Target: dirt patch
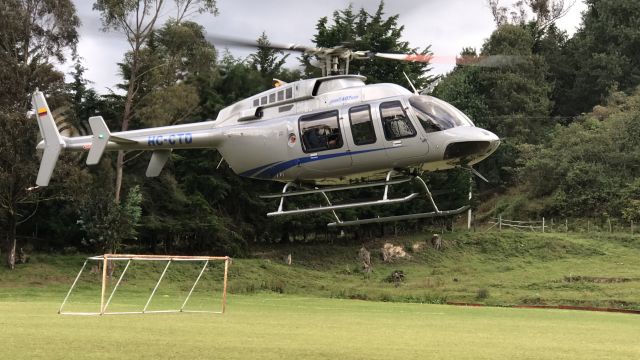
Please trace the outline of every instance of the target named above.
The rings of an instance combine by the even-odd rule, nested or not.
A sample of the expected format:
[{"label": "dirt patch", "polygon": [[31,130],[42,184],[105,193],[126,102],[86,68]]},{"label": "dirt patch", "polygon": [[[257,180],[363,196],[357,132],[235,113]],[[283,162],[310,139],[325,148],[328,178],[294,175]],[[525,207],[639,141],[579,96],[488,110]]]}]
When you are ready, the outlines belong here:
[{"label": "dirt patch", "polygon": [[601,283],[622,283],[640,280],[640,279],[636,278],[614,277],[603,277],[581,276],[565,276],[564,279],[565,282],[578,282]]},{"label": "dirt patch", "polygon": [[[572,310],[586,311],[605,312],[623,313],[630,314],[640,314],[640,310],[629,309],[596,307],[582,306],[558,305],[528,305],[524,305],[502,306],[496,306],[499,307],[520,308],[529,309],[549,309]],[[456,306],[479,307],[484,307],[488,305],[475,303],[453,302],[448,302],[445,304]],[[491,307],[497,307],[495,306],[488,306]]]},{"label": "dirt patch", "polygon": [[391,243],[385,243],[382,249],[380,249],[382,258],[384,262],[392,262],[398,259],[409,259],[412,257],[407,253],[402,246],[395,246]]}]

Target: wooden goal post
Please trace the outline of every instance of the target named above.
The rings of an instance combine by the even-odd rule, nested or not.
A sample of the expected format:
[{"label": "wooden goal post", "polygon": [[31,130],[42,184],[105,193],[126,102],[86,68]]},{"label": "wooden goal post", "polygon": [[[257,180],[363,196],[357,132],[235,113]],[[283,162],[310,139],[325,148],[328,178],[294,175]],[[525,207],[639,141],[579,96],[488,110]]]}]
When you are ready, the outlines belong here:
[{"label": "wooden goal post", "polygon": [[[111,315],[134,314],[163,313],[169,313],[192,312],[221,314],[225,313],[227,292],[228,270],[231,262],[231,258],[227,256],[220,257],[214,256],[187,256],[153,255],[117,254],[105,254],[87,258],[82,266],[64,299],[59,309],[58,313],[64,315]],[[141,311],[114,312],[108,312],[108,307],[112,299],[132,261],[165,261],[167,262],[150,295],[144,307]],[[203,262],[203,265],[189,292],[180,309],[170,310],[148,310],[149,305],[168,269],[173,262]],[[65,312],[63,309],[89,261],[102,261],[101,284],[100,311],[96,312]],[[224,271],[221,307],[219,311],[196,310],[184,310],[193,292],[211,261],[224,261]],[[125,267],[119,277],[108,298],[106,296],[108,280],[108,267],[109,261],[126,261]]]}]

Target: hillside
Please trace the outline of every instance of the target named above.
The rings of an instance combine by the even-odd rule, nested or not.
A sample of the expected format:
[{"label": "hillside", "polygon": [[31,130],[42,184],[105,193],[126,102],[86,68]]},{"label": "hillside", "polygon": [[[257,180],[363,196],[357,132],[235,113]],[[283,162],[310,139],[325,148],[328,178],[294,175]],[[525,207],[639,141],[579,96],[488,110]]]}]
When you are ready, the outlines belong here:
[{"label": "hillside", "polygon": [[[444,234],[445,250],[437,251],[427,246],[417,251],[411,249],[413,245],[424,241],[426,236],[416,236],[382,239],[365,244],[371,251],[373,271],[368,277],[361,272],[357,254],[360,245],[275,245],[256,249],[251,258],[234,259],[229,275],[229,289],[232,294],[248,294],[260,292],[271,292],[309,296],[407,302],[441,303],[448,302],[471,302],[492,305],[545,304],[609,307],[640,309],[640,302],[637,295],[640,291],[640,238],[622,234],[546,234],[503,232],[489,232],[475,233],[458,232]],[[41,255],[33,255],[29,264],[19,266],[15,271],[0,269],[0,299],[48,298],[57,296],[61,299],[84,260],[84,255]],[[379,249],[385,241],[404,246],[411,258],[384,264],[379,256]],[[405,273],[404,281],[397,285],[386,280],[395,269]],[[182,277],[178,272],[170,278],[182,287],[194,280],[189,274]],[[160,272],[148,272],[136,275],[151,286]],[[282,260],[290,252],[294,263],[290,267]]]}]

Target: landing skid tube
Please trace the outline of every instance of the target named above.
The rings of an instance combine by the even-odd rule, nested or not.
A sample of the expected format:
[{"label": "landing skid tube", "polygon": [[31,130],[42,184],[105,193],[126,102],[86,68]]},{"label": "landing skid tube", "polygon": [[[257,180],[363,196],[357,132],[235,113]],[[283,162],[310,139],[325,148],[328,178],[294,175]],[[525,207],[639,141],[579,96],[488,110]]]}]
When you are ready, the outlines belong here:
[{"label": "landing skid tube", "polygon": [[[406,220],[443,216],[447,216],[459,214],[469,209],[469,205],[453,210],[443,211],[439,210],[427,185],[419,176],[392,180],[391,177],[395,171],[391,171],[387,174],[385,182],[378,182],[330,187],[330,188],[302,190],[296,191],[288,191],[288,189],[297,185],[293,183],[288,183],[284,186],[281,194],[267,195],[260,197],[265,198],[279,198],[280,202],[277,211],[268,213],[267,216],[293,215],[310,213],[331,211],[336,221],[328,224],[329,227],[338,227]],[[422,185],[422,187],[434,210],[431,212],[381,217],[349,221],[341,221],[335,211],[345,209],[402,203],[410,201],[417,197],[419,193],[413,193],[404,197],[388,199],[389,186],[411,181],[416,181]],[[379,200],[344,204],[337,205],[333,205],[326,194],[327,192],[340,191],[371,187],[380,187],[384,185],[384,196]],[[284,200],[286,198],[312,194],[322,194],[327,204],[328,205],[309,208],[290,210],[284,210]]]},{"label": "landing skid tube", "polygon": [[445,216],[456,215],[464,212],[470,208],[470,206],[466,206],[453,210],[412,214],[393,216],[373,218],[359,220],[347,221],[333,222],[326,225],[329,227],[342,227],[358,225],[377,223],[389,222],[398,221],[419,219],[424,218],[431,218],[441,216]]}]

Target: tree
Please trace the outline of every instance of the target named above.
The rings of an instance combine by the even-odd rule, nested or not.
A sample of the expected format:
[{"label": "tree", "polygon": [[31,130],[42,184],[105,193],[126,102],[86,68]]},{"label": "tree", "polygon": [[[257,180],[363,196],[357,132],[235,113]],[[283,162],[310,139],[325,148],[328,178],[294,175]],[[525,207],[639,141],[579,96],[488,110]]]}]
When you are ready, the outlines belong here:
[{"label": "tree", "polygon": [[[504,55],[513,56],[520,60],[500,67],[488,67],[458,66],[439,83],[434,92],[435,95],[453,104],[471,117],[477,125],[493,132],[502,138],[502,144],[496,153],[479,165],[480,171],[488,176],[494,184],[513,184],[516,179],[520,145],[528,143],[538,144],[544,141],[548,131],[552,126],[550,115],[552,104],[550,100],[552,88],[549,82],[548,67],[543,56],[534,53],[535,38],[526,26],[506,24],[497,28],[483,46],[480,56]],[[474,57],[476,53],[471,49],[465,49],[461,55]]]},{"label": "tree", "polygon": [[638,55],[640,48],[640,2],[632,0],[586,0],[587,9],[583,16],[583,24],[576,34],[569,40],[563,48],[564,61],[568,70],[563,73],[563,81],[557,93],[558,112],[563,115],[575,115],[590,111],[597,104],[604,102],[610,93],[619,90],[631,92],[640,84],[640,59]]},{"label": "tree", "polygon": [[[282,51],[270,48],[271,44],[265,32],[263,32],[261,36],[257,39],[258,49],[256,53],[249,55],[249,61],[252,67],[260,72],[261,75],[270,82],[280,73],[284,65],[289,54],[285,55]],[[280,54],[282,57],[278,58]]]},{"label": "tree", "polygon": [[[316,45],[322,47],[332,47],[346,44],[355,50],[360,50],[376,52],[418,54],[427,55],[431,54],[429,45],[423,50],[410,47],[408,42],[401,40],[404,26],[398,24],[399,15],[385,17],[383,0],[381,1],[375,13],[370,14],[361,8],[357,14],[355,14],[352,5],[343,10],[338,10],[333,13],[332,25],[326,17],[319,19],[316,26],[317,32],[313,40]],[[353,60],[350,65],[350,72],[357,73],[367,76],[369,82],[374,83],[386,82],[400,84],[410,89],[402,72],[407,74],[417,88],[424,88],[435,79],[427,75],[430,69],[427,63],[394,61],[382,59],[375,59],[371,60]],[[307,75],[316,75],[308,73],[310,69],[308,66],[311,60],[303,55],[302,60],[307,70]]]},{"label": "tree", "polygon": [[[122,131],[128,131],[133,111],[134,99],[139,89],[139,82],[141,63],[140,59],[144,44],[152,33],[164,2],[163,0],[142,0],[138,1],[98,0],[94,5],[94,9],[100,11],[105,31],[112,30],[120,31],[124,33],[131,48],[130,59],[128,59],[129,71],[127,78],[127,89],[121,126]],[[125,155],[124,151],[118,151],[116,167],[115,198],[117,204],[120,200]]]},{"label": "tree", "polygon": [[544,139],[545,130],[550,124],[548,119],[552,105],[550,98],[551,87],[547,80],[548,67],[544,59],[539,55],[533,53],[535,40],[527,30],[521,26],[503,25],[495,31],[483,46],[481,54],[485,56],[498,55],[507,55],[516,56],[520,59],[517,63],[493,68],[487,68],[479,73],[478,79],[484,91],[485,102],[491,110],[490,118],[484,120],[488,128],[503,137],[507,137],[518,142],[537,143]]},{"label": "tree", "polygon": [[639,199],[638,182],[640,171],[636,165],[640,161],[640,92],[636,90],[631,96],[620,92],[611,95],[604,106],[597,106],[593,111],[567,126],[557,126],[551,135],[550,141],[546,144],[529,148],[523,155],[524,166],[522,173],[522,181],[525,185],[528,197],[540,199],[543,205],[541,210],[543,214],[582,217],[624,217],[630,220],[636,220]]},{"label": "tree", "polygon": [[[506,24],[519,25],[533,24],[536,28],[542,30],[553,24],[559,19],[565,16],[573,5],[575,1],[567,5],[564,0],[518,0],[510,8],[505,6],[500,6],[500,0],[486,0],[489,6],[495,23],[499,27]],[[529,20],[528,10],[533,13],[533,19]]]},{"label": "tree", "polygon": [[[129,125],[134,113],[134,104],[140,85],[143,63],[142,58],[145,44],[153,34],[156,23],[165,5],[165,0],[97,0],[93,9],[100,11],[105,31],[114,30],[124,33],[131,49],[127,59],[128,72],[126,77],[127,87],[121,130],[125,131],[129,129]],[[174,0],[177,11],[176,23],[180,23],[190,14],[194,12],[210,12],[216,14],[217,10],[215,0]],[[125,151],[119,151],[116,164],[115,203],[119,203],[122,185],[123,173],[123,167],[125,160]]]},{"label": "tree", "polygon": [[32,119],[27,118],[27,113],[30,108],[30,94],[36,87],[53,95],[60,94],[63,87],[63,74],[53,69],[52,60],[64,62],[66,50],[74,51],[77,41],[77,27],[79,23],[73,2],[69,0],[44,1],[40,0],[6,0],[0,8],[0,51],[0,96],[0,211],[7,265],[13,270],[15,263],[17,226],[31,216],[37,207],[38,199],[36,193],[28,189],[33,186],[38,162],[34,149],[36,144],[37,132]]},{"label": "tree", "polygon": [[145,72],[141,79],[141,88],[136,113],[134,117],[138,124],[145,127],[170,125],[182,122],[186,120],[199,120],[200,106],[200,86],[214,80],[217,76],[216,52],[213,46],[205,39],[204,30],[201,25],[188,21],[180,23],[170,21],[155,33],[147,44],[147,50],[143,55],[145,59]]},{"label": "tree", "polygon": [[131,187],[127,196],[122,203],[115,203],[109,199],[109,194],[103,191],[101,193],[95,185],[100,182],[96,181],[91,186],[93,191],[78,204],[85,210],[80,215],[81,228],[85,234],[84,245],[108,253],[115,253],[122,245],[124,241],[137,239],[138,232],[137,228],[141,219],[142,213],[141,204],[143,199],[139,185]]}]

